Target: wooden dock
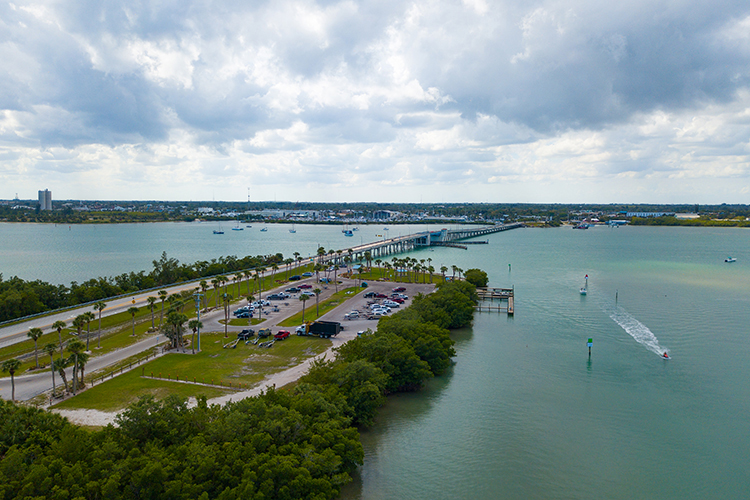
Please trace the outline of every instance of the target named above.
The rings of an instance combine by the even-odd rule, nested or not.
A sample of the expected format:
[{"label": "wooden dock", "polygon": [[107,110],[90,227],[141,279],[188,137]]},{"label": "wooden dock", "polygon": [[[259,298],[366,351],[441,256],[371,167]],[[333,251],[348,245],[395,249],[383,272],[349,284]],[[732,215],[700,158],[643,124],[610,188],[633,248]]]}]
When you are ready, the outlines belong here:
[{"label": "wooden dock", "polygon": [[[476,308],[479,311],[490,311],[505,312],[509,315],[514,315],[514,288],[497,288],[481,287],[476,289],[479,296],[479,302]],[[506,306],[502,306],[502,302],[506,302]],[[499,302],[497,305],[495,301]]]}]

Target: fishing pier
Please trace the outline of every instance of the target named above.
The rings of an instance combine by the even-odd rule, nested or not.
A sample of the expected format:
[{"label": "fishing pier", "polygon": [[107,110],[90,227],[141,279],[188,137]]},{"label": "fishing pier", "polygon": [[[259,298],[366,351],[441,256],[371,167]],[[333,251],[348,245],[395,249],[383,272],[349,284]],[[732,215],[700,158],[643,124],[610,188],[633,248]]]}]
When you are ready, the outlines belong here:
[{"label": "fishing pier", "polygon": [[499,312],[506,312],[509,316],[514,314],[514,288],[500,288],[478,287],[477,291],[479,298],[479,302],[476,308],[478,311]]},{"label": "fishing pier", "polygon": [[439,246],[467,249],[466,244],[488,244],[488,240],[478,241],[462,241],[467,239],[517,228],[524,227],[523,223],[513,223],[452,230],[444,229],[437,231],[425,231],[397,237],[385,239],[352,247],[344,252],[354,261],[364,261],[365,253],[369,252],[371,259],[377,259],[388,255],[408,252],[422,247]]}]

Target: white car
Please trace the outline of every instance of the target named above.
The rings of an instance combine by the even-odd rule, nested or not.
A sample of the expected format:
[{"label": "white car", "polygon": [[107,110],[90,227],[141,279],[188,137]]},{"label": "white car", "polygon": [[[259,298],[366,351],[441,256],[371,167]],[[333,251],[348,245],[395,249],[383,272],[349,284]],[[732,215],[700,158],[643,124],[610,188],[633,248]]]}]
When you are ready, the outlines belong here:
[{"label": "white car", "polygon": [[360,316],[358,311],[352,311],[346,314],[345,314],[344,318],[348,320],[358,319]]},{"label": "white car", "polygon": [[393,308],[398,308],[399,306],[400,305],[396,302],[387,300],[382,303],[385,305],[385,306]]}]

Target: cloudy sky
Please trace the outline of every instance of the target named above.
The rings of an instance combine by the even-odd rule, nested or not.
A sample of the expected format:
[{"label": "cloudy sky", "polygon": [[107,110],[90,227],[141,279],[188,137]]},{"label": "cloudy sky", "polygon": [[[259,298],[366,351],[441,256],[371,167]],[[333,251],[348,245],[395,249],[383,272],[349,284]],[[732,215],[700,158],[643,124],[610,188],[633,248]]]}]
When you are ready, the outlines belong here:
[{"label": "cloudy sky", "polygon": [[247,200],[329,201],[750,203],[750,4],[745,0],[633,0],[608,3],[600,0],[306,1],[18,1],[0,4],[0,198],[35,198],[37,189],[51,188],[55,199]]}]

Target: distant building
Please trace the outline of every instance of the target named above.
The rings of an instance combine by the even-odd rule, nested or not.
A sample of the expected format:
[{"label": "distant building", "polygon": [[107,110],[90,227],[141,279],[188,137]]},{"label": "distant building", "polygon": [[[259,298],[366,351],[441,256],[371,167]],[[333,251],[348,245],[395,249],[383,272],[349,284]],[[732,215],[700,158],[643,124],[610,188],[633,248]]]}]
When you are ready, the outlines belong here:
[{"label": "distant building", "polygon": [[45,188],[44,192],[43,190],[38,191],[38,199],[40,210],[52,210],[52,206],[51,191]]},{"label": "distant building", "polygon": [[391,219],[395,218],[400,215],[400,212],[387,210],[380,210],[373,212],[372,219],[377,219],[384,220]]},{"label": "distant building", "polygon": [[627,217],[651,218],[658,217],[669,216],[673,216],[676,214],[673,212],[627,212]]}]

